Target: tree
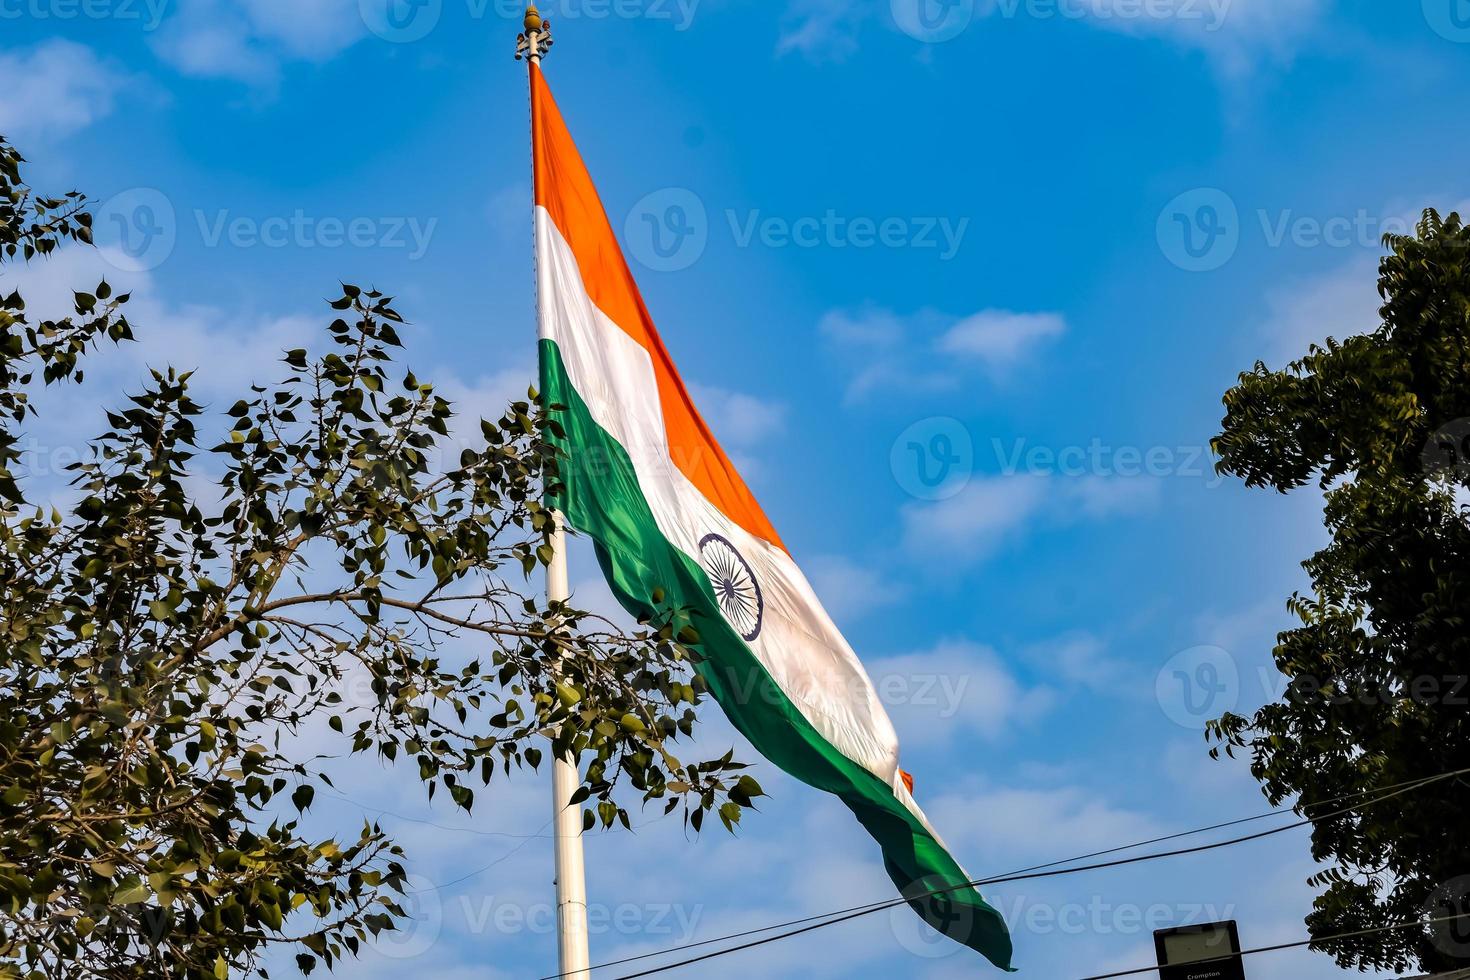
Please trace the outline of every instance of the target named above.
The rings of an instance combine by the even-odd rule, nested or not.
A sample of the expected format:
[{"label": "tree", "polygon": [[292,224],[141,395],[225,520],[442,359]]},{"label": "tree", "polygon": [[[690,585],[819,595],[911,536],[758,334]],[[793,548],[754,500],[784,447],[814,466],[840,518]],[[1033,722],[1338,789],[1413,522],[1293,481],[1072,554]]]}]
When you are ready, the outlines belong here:
[{"label": "tree", "polygon": [[[29,501],[19,429],[34,413],[34,386],[81,382],[84,357],[133,338],[127,302],[104,282],[76,295],[72,317],[33,323],[16,292],[0,300],[0,851],[0,977],[219,978],[255,970],[268,947],[290,946],[302,971],[335,963],[402,919],[403,853],[376,824],[324,842],[306,838],[300,821],[340,758],[362,752],[413,765],[428,790],[469,811],[477,790],[555,753],[573,753],[583,768],[584,825],[628,826],[627,804],[654,801],[698,827],[709,809],[736,816],[761,791],[730,756],[684,765],[672,751],[692,733],[705,690],[690,668],[698,636],[678,609],[630,633],[566,605],[541,603],[527,583],[548,559],[552,516],[539,503],[564,465],[543,437],[550,424],[533,396],[480,428],[483,441],[446,467],[436,466],[454,409],[426,381],[390,370],[403,319],[381,292],[343,286],[323,355],[286,351],[280,383],[251,389],[220,418],[191,398],[188,375],[158,369],[71,471],[73,506],[45,511]],[[0,139],[0,262],[39,261],[58,247],[87,247],[91,231],[83,197],[38,198],[21,182],[22,157]],[[291,736],[318,729],[341,749],[307,757]],[[191,494],[206,474],[219,479],[219,496]],[[367,698],[343,697],[347,677],[362,677]],[[199,448],[213,428],[220,444]]]},{"label": "tree", "polygon": [[1346,967],[1402,970],[1415,963],[1430,971],[1466,966],[1470,953],[1470,918],[1431,924],[1431,920],[1470,913],[1470,836],[1463,831],[1470,808],[1470,781],[1457,773],[1470,768],[1470,514],[1464,502],[1470,471],[1470,232],[1458,217],[1426,212],[1414,236],[1389,236],[1380,270],[1381,326],[1372,333],[1315,347],[1283,371],[1257,363],[1224,398],[1227,414],[1214,444],[1220,471],[1284,493],[1316,481],[1325,492],[1325,520],[1332,542],[1303,564],[1312,581],[1311,595],[1293,594],[1288,605],[1302,625],[1280,634],[1274,660],[1290,682],[1282,701],[1267,705],[1249,719],[1229,714],[1210,726],[1215,752],[1248,749],[1254,774],[1274,805],[1294,798],[1315,815],[1342,808],[1341,799],[1419,780],[1436,781],[1350,814],[1316,821],[1312,837],[1313,857],[1331,866],[1310,880],[1321,891],[1307,923],[1316,938],[1415,922],[1412,928],[1317,944]]}]

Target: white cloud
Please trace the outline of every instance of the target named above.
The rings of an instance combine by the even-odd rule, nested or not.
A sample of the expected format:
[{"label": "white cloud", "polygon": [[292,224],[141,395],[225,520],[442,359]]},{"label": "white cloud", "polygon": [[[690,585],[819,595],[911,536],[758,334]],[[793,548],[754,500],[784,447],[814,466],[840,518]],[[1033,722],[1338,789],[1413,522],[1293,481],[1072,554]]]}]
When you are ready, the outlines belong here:
[{"label": "white cloud", "polygon": [[466,379],[446,371],[425,371],[419,380],[434,383],[436,392],[450,402],[455,413],[449,424],[449,437],[439,442],[440,467],[446,470],[454,468],[465,450],[484,446],[484,439],[480,425],[482,418],[493,422],[502,417],[511,401],[526,401],[529,387],[535,382],[535,369],[528,363],[502,369],[491,374]]},{"label": "white cloud", "polygon": [[33,319],[66,317],[72,313],[73,291],[91,289],[105,278],[117,293],[130,293],[132,298],[123,310],[135,327],[137,342],[103,346],[85,362],[87,378],[113,387],[132,389],[146,379],[149,368],[170,365],[182,371],[196,371],[192,384],[196,400],[207,403],[212,398],[237,398],[254,382],[272,380],[286,371],[279,363],[282,350],[309,344],[321,329],[317,319],[301,316],[277,317],[233,314],[213,308],[171,306],[159,297],[150,274],[123,272],[127,257],[106,248],[69,247],[23,266],[9,265],[0,277],[5,289],[18,289],[27,300],[27,311]]},{"label": "white cloud", "polygon": [[1023,657],[1032,668],[1066,683],[1096,692],[1133,696],[1141,689],[1130,683],[1130,669],[1127,664],[1111,656],[1107,645],[1101,638],[1089,633],[1081,632],[1066,635],[1030,646],[1023,652]]},{"label": "white cloud", "polygon": [[1200,643],[1219,647],[1231,651],[1257,646],[1273,647],[1278,633],[1300,624],[1287,609],[1285,594],[1262,599],[1253,604],[1224,613],[1209,611],[1196,616],[1193,626],[1194,634]]},{"label": "white cloud", "polygon": [[793,0],[786,11],[783,28],[777,43],[777,54],[797,53],[815,63],[843,61],[857,53],[859,46],[858,36],[863,23],[870,16],[874,5],[853,0]]},{"label": "white cloud", "polygon": [[1162,496],[1163,483],[1158,477],[1113,477],[1093,474],[1084,477],[1067,479],[1065,484],[1066,494],[1084,516],[1096,519],[1147,512],[1157,506]]},{"label": "white cloud", "polygon": [[939,502],[910,504],[903,509],[904,541],[908,551],[922,556],[964,557],[972,562],[986,558],[1010,536],[1017,533],[1044,509],[1049,490],[1048,477],[1026,476],[981,479],[973,482],[960,494]]},{"label": "white cloud", "polygon": [[1319,276],[1293,281],[1267,295],[1268,314],[1264,329],[1268,366],[1279,369],[1306,354],[1310,343],[1322,344],[1329,336],[1340,340],[1376,329],[1380,323],[1378,311],[1382,301],[1377,290],[1376,259],[1365,257]]},{"label": "white cloud", "polygon": [[[195,373],[191,381],[198,402],[228,398],[231,404],[254,383],[270,383],[291,373],[281,363],[282,352],[293,347],[313,348],[321,342],[331,315],[324,304],[318,312],[277,315],[252,311],[241,313],[204,306],[176,306],[161,297],[151,273],[125,271],[129,258],[114,249],[71,246],[25,264],[8,264],[0,269],[0,289],[21,291],[32,320],[71,316],[74,290],[89,290],[105,278],[116,294],[129,293],[132,297],[123,310],[133,324],[137,340],[114,347],[107,343],[85,362],[87,379],[129,389],[146,379],[149,368],[167,365]],[[529,363],[468,379],[447,370],[418,372],[422,381],[436,383],[439,393],[452,402],[457,415],[451,428],[451,441],[477,441],[480,417],[498,419],[511,400],[524,400],[535,375]]]},{"label": "white cloud", "polygon": [[954,496],[937,502],[917,502],[906,505],[901,512],[904,547],[914,556],[964,565],[981,562],[1037,524],[1065,526],[1080,520],[1098,520],[1141,513],[1156,507],[1162,495],[1162,482],[1156,478],[1127,478],[1098,476],[1072,477],[1034,473],[976,479]]},{"label": "white cloud", "polygon": [[272,58],[252,44],[235,29],[223,23],[209,23],[198,17],[198,22],[171,22],[156,35],[152,42],[156,55],[184,75],[264,83],[274,80],[277,66]]},{"label": "white cloud", "polygon": [[1243,816],[1249,801],[1258,800],[1262,813],[1268,808],[1259,783],[1250,775],[1248,758],[1244,752],[1233,759],[1223,753],[1219,760],[1209,757],[1209,746],[1196,736],[1174,740],[1168,743],[1163,753],[1162,770],[1183,796],[1201,799],[1239,800]]},{"label": "white cloud", "polygon": [[978,361],[992,372],[1014,367],[1042,341],[1064,334],[1066,327],[1064,319],[1056,313],[1017,313],[1000,310],[985,310],[967,317],[946,331],[938,340],[936,345],[939,351]]},{"label": "white cloud", "polygon": [[256,84],[274,83],[282,63],[290,59],[323,63],[366,35],[357,0],[192,0],[164,22],[151,41],[156,54],[183,74],[200,77],[226,78]]},{"label": "white cloud", "polygon": [[899,316],[891,311],[882,309],[868,309],[858,312],[835,310],[825,314],[819,324],[819,330],[826,339],[842,347],[888,349],[898,345],[904,338],[907,326]]},{"label": "white cloud", "polygon": [[982,855],[987,866],[1003,867],[1034,859],[1056,860],[1059,844],[1064,853],[1081,853],[1163,835],[1160,825],[1143,812],[1116,807],[1105,800],[1075,787],[1048,789],[1000,789],[942,796],[927,810],[937,826],[945,827],[947,840],[959,853]]},{"label": "white cloud", "polygon": [[0,54],[0,77],[6,80],[0,92],[0,131],[16,143],[57,139],[83,129],[111,113],[118,93],[129,83],[129,76],[97,56],[89,47],[57,38],[25,51]]},{"label": "white cloud", "polygon": [[358,0],[240,0],[236,5],[244,10],[255,32],[260,38],[276,42],[288,53],[313,60],[336,53],[360,36],[365,27],[361,17]]},{"label": "white cloud", "polygon": [[990,309],[959,318],[925,308],[904,316],[888,309],[870,307],[858,310],[831,310],[820,319],[818,329],[839,362],[852,375],[845,396],[850,403],[878,390],[903,387],[943,390],[956,389],[976,367],[997,382],[1026,361],[1041,344],[1066,332],[1065,318],[1055,313],[1029,313]]},{"label": "white cloud", "polygon": [[[83,457],[89,440],[106,429],[105,410],[144,387],[152,369],[190,372],[190,395],[209,412],[220,413],[249,392],[251,384],[271,384],[291,373],[281,361],[285,349],[321,347],[331,312],[278,314],[170,304],[160,296],[150,273],[123,271],[128,257],[113,249],[71,246],[25,264],[9,263],[0,268],[0,289],[22,293],[32,322],[72,316],[74,291],[89,291],[105,279],[117,295],[132,295],[124,310],[137,340],[116,345],[105,340],[83,360],[85,383],[53,386],[33,393],[39,417],[27,423],[22,449],[28,451],[31,475],[45,484],[37,489],[52,493],[65,482],[64,466]],[[478,421],[480,417],[499,418],[509,401],[523,398],[534,373],[528,365],[465,380],[449,370],[419,372],[422,381],[434,381],[456,409],[449,440],[440,441],[443,458],[454,465],[463,447],[481,442]],[[200,459],[200,478],[191,489],[202,499],[216,499],[207,473],[210,457],[205,453]],[[206,421],[204,439],[211,438]]]},{"label": "white cloud", "polygon": [[903,584],[889,579],[871,564],[863,564],[843,556],[825,555],[803,561],[803,567],[824,607],[839,622],[861,616],[893,605],[905,597],[907,590]]},{"label": "white cloud", "polygon": [[784,429],[787,413],[785,405],[747,394],[719,387],[691,384],[691,395],[701,414],[721,444],[744,448],[755,449]]},{"label": "white cloud", "polygon": [[[959,30],[977,31],[984,24],[1033,18],[1059,23],[1084,20],[1095,28],[1142,38],[1161,38],[1182,48],[1204,52],[1221,75],[1232,78],[1247,75],[1263,63],[1288,64],[1321,21],[1332,0],[1151,0],[1147,3],[1130,0],[975,0],[972,15],[967,7],[955,5],[947,16],[960,19]],[[815,63],[840,62],[857,55],[868,21],[878,19],[886,29],[913,31],[896,23],[887,2],[862,3],[857,0],[788,0],[776,53],[796,53]],[[925,45],[921,57],[931,57],[936,46]]]},{"label": "white cloud", "polygon": [[1250,72],[1263,59],[1285,64],[1292,58],[1301,42],[1317,24],[1329,0],[1169,0],[1142,5],[1133,0],[1084,0],[1078,5],[1098,28],[1140,36],[1161,36],[1181,46],[1204,51],[1224,74],[1235,76]]},{"label": "white cloud", "polygon": [[1054,703],[1053,693],[1045,687],[1027,688],[1010,672],[992,649],[965,640],[946,640],[927,651],[873,660],[867,665],[876,690],[894,722],[902,744],[909,747],[946,745],[965,734],[992,741],[1011,734],[1043,715]]}]

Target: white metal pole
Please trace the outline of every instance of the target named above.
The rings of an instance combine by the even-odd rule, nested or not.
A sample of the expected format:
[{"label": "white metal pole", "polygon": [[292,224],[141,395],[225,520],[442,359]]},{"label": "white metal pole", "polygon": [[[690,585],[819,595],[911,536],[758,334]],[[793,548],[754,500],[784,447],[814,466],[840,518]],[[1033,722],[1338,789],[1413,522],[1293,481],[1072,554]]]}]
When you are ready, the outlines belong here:
[{"label": "white metal pole", "polygon": [[[590,980],[590,963],[584,848],[580,808],[570,802],[582,782],[575,762],[568,756],[553,760],[553,814],[559,962],[560,976],[566,980]],[[566,602],[571,598],[562,515],[556,513],[551,543],[553,554],[547,569],[547,597],[549,602]],[[525,16],[524,32],[518,40],[518,56],[537,66],[551,44],[550,25],[543,20],[532,3]]]},{"label": "white metal pole", "polygon": [[[570,802],[581,781],[578,769],[570,757],[557,757],[553,764],[553,801],[555,836],[555,857],[560,973],[569,980],[588,980],[590,963],[584,849],[580,808]],[[552,545],[555,552],[547,570],[547,594],[551,601],[567,601],[570,597],[565,547],[565,537],[560,514],[557,513]]]}]

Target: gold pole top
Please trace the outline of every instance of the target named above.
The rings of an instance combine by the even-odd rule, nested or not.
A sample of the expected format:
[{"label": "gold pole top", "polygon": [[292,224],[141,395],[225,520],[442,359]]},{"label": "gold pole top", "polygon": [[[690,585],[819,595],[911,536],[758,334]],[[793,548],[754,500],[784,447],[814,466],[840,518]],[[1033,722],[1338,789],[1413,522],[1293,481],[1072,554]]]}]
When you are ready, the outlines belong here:
[{"label": "gold pole top", "polygon": [[524,32],[517,37],[517,60],[525,59],[534,62],[539,62],[554,42],[551,36],[551,25],[543,19],[533,2],[528,6],[524,19]]}]

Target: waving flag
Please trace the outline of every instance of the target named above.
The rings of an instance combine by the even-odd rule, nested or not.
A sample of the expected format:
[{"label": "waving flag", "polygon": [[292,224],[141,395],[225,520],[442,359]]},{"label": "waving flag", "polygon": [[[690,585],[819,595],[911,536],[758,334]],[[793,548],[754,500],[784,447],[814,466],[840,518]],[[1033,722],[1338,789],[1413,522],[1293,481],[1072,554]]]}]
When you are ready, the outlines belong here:
[{"label": "waving flag", "polygon": [[542,389],[549,404],[558,405],[568,458],[564,496],[554,501],[569,524],[593,539],[609,583],[622,604],[634,614],[652,613],[654,592],[699,615],[703,676],[728,717],[764,757],[804,782],[840,797],[881,847],[886,868],[901,892],[932,926],[1009,970],[1012,946],[1003,920],[980,896],[919,809],[900,765],[896,733],[865,671],[696,409],[649,315],[590,178],[537,64],[531,65]]}]

